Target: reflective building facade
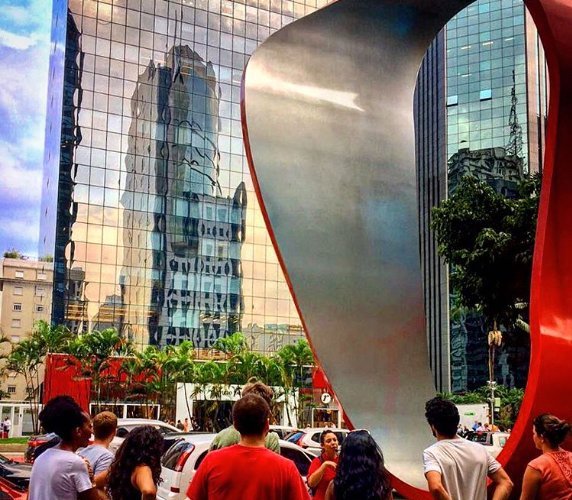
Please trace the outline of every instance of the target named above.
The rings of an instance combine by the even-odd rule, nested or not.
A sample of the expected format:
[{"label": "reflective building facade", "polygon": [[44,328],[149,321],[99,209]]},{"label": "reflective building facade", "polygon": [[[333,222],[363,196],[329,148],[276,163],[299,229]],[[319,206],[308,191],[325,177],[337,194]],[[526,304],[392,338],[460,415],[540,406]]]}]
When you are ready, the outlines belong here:
[{"label": "reflective building facade", "polygon": [[[542,170],[543,137],[546,112],[546,75],[542,49],[531,18],[520,0],[479,0],[461,12],[450,21],[428,51],[420,72],[415,99],[417,162],[421,243],[420,250],[423,269],[427,331],[431,362],[437,388],[444,391],[466,391],[485,385],[488,379],[487,362],[488,357],[487,338],[488,330],[483,317],[459,306],[454,291],[449,287],[448,270],[438,255],[436,242],[430,229],[431,209],[454,192],[462,176],[471,175],[485,181],[500,193],[511,196],[518,180],[525,174]],[[529,357],[528,335],[523,333],[521,340],[514,345],[505,344],[499,352],[496,371],[497,381],[506,385],[525,387]]]},{"label": "reflective building facade", "polygon": [[322,6],[325,2],[274,0],[235,1],[221,0],[54,0],[40,255],[54,255],[53,322],[67,324],[76,332],[114,327],[141,346],[174,344],[191,339],[197,348],[208,349],[218,338],[241,330],[254,350],[271,351],[302,336],[302,327],[257,204],[243,149],[240,113],[240,84],[243,70],[252,51],[274,31]]}]

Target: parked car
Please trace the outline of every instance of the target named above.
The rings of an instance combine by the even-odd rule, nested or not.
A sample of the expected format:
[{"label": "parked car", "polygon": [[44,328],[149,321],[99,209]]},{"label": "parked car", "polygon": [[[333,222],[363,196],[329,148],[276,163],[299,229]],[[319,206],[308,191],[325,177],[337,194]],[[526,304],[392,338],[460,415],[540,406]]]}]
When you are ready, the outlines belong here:
[{"label": "parked car", "polygon": [[9,482],[0,477],[0,500],[26,500],[28,496],[26,492],[22,492],[17,489],[15,489],[13,485]]},{"label": "parked car", "polygon": [[485,446],[487,451],[493,458],[497,457],[504,447],[508,438],[510,437],[510,433],[500,432],[487,432],[475,432],[469,435],[467,439],[481,444]]},{"label": "parked car", "polygon": [[149,419],[137,418],[120,418],[118,421],[118,426],[116,435],[110,444],[109,448],[114,454],[130,431],[138,427],[149,425],[154,427],[160,431],[163,436],[174,433],[180,434],[182,432],[174,426],[162,421]]},{"label": "parked car", "polygon": [[27,491],[29,484],[31,472],[31,465],[14,461],[0,454],[0,478],[6,482],[8,487],[19,492],[23,492]]},{"label": "parked car", "polygon": [[[161,500],[181,500],[185,499],[187,489],[199,466],[208,452],[209,447],[216,434],[197,434],[187,435],[175,443],[162,457],[162,465],[161,482],[158,487],[157,498]],[[313,457],[300,447],[287,441],[280,440],[281,455],[293,461],[304,480],[306,476]]]},{"label": "parked car", "polygon": [[[118,421],[118,426],[116,434],[109,447],[110,450],[115,453],[129,432],[135,428],[145,425],[151,425],[158,429],[161,433],[165,435],[173,433],[182,433],[177,428],[169,424],[159,420],[146,419],[140,418],[120,418]],[[60,442],[60,438],[52,433],[35,436],[31,436],[28,441],[28,447],[25,453],[25,462],[32,463],[42,453],[46,450],[56,445]]]},{"label": "parked car", "polygon": [[[320,435],[326,428],[304,428],[306,429],[299,430],[292,433],[285,439],[288,441],[294,443],[303,448],[308,452],[315,456],[319,456],[322,451],[320,443]],[[350,431],[347,429],[329,428],[328,430],[336,434],[340,447],[344,438]]]},{"label": "parked car", "polygon": [[280,439],[287,439],[285,438],[294,432],[297,431],[297,428],[289,426],[275,425],[270,425],[270,431],[273,432],[277,433]]}]

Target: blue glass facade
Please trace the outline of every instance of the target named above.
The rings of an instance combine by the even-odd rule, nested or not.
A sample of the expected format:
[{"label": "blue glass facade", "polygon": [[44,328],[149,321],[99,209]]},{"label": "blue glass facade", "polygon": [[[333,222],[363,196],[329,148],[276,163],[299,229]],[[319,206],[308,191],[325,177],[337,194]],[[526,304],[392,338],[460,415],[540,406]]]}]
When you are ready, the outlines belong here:
[{"label": "blue glass facade", "polygon": [[[459,306],[454,290],[449,287],[449,270],[437,254],[435,240],[430,230],[431,208],[453,193],[462,175],[471,175],[488,183],[499,192],[511,196],[518,180],[525,174],[541,170],[544,118],[546,113],[545,78],[541,47],[533,25],[521,0],[479,0],[462,11],[451,20],[433,44],[422,65],[416,93],[417,164],[419,183],[419,202],[421,246],[430,357],[438,390],[461,392],[485,385],[488,378],[487,324],[482,316]],[[497,358],[496,381],[506,385],[523,387],[526,382],[529,351],[527,334],[522,334],[518,340],[505,342]],[[444,94],[442,100],[430,100],[436,88]],[[434,85],[427,85],[427,75],[431,75]]]},{"label": "blue glass facade", "polygon": [[54,0],[42,224],[41,254],[55,254],[53,320],[80,332],[113,326],[141,346],[175,344],[187,339],[206,352],[219,337],[242,330],[253,349],[271,351],[302,336],[302,327],[258,207],[244,153],[240,117],[240,83],[244,67],[254,49],[274,31],[321,6],[326,2],[277,0],[237,2],[225,0],[115,0],[111,2],[88,0]]}]

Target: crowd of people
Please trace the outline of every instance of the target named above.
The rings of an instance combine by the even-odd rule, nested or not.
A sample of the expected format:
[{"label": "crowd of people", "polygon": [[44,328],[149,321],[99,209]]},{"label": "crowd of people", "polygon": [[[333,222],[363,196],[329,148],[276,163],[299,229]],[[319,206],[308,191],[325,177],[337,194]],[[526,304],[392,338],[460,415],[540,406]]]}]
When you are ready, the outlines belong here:
[{"label": "crowd of people", "polygon": [[[220,432],[214,439],[209,452],[201,463],[186,492],[189,500],[233,500],[237,499],[290,500],[393,500],[390,477],[385,468],[381,449],[367,430],[355,430],[347,434],[340,448],[336,434],[328,427],[320,435],[322,453],[311,462],[305,484],[293,462],[280,455],[278,436],[269,431],[271,413],[272,389],[259,382],[247,384],[232,410],[233,425]],[[61,439],[60,445],[46,450],[33,464],[28,500],[98,500],[155,500],[160,479],[163,441],[161,433],[151,426],[139,427],[130,432],[114,455],[107,449],[117,429],[117,418],[111,412],[102,412],[92,419],[70,396],[59,396],[47,402],[39,417],[44,430],[56,433]],[[445,500],[485,500],[487,496],[487,478],[491,480],[494,500],[508,499],[513,489],[513,483],[504,469],[481,445],[458,436],[459,414],[455,404],[438,397],[426,402],[425,416],[436,442],[423,451],[423,465],[429,491],[433,498]],[[572,500],[572,453],[560,448],[570,431],[570,424],[552,415],[544,414],[534,418],[532,438],[541,455],[527,464],[520,500],[545,499]],[[89,444],[93,432],[94,440]]]}]

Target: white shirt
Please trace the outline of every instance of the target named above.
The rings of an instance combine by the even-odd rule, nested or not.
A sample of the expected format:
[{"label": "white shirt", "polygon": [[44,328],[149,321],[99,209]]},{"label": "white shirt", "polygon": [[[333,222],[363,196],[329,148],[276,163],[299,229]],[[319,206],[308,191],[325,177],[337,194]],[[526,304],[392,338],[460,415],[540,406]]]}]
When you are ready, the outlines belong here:
[{"label": "white shirt", "polygon": [[77,494],[93,488],[88,472],[87,466],[83,458],[70,451],[61,450],[58,446],[44,451],[35,461],[32,468],[28,500],[77,500]]},{"label": "white shirt", "polygon": [[490,456],[482,444],[472,442],[462,438],[458,437],[451,439],[445,439],[437,442],[423,451],[424,473],[435,471],[441,474],[441,478],[443,485],[453,500],[486,500],[487,496],[486,487],[486,478],[501,468],[500,463]]}]

